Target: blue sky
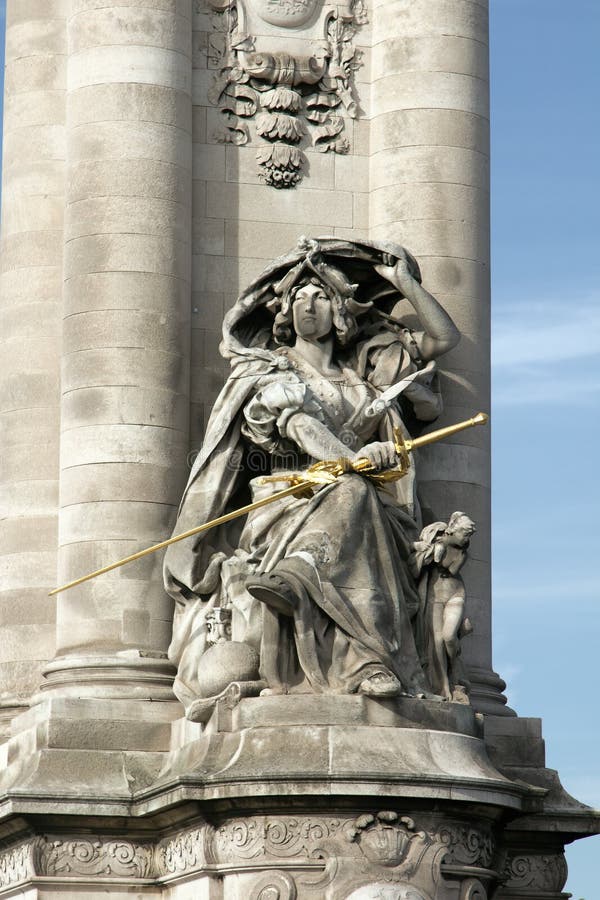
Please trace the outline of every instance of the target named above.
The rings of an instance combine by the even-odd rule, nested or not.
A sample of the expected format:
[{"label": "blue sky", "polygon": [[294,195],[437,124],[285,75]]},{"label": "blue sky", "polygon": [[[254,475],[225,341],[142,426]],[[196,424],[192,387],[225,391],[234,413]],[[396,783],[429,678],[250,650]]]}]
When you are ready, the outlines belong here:
[{"label": "blue sky", "polygon": [[[496,670],[507,680],[509,701],[521,716],[542,716],[549,766],[559,769],[564,785],[581,800],[600,807],[600,787],[598,702],[600,642],[600,577],[594,563],[600,556],[600,494],[598,468],[600,433],[600,126],[597,109],[600,80],[600,3],[590,0],[491,0],[492,76],[493,426],[494,504],[494,651]],[[600,900],[598,868],[599,837],[576,843],[568,852],[570,872],[568,887],[575,899]],[[0,0],[0,32],[4,29],[5,2]]]},{"label": "blue sky", "polygon": [[[495,668],[507,680],[509,702],[521,716],[542,716],[548,765],[559,770],[564,786],[585,803],[600,807],[599,723],[600,577],[593,563],[600,557],[600,492],[598,474],[600,430],[600,126],[598,114],[600,5],[594,0],[491,0],[492,70],[492,163],[494,647]],[[567,852],[570,871],[568,887],[575,898],[600,899],[599,837],[575,843]]]}]

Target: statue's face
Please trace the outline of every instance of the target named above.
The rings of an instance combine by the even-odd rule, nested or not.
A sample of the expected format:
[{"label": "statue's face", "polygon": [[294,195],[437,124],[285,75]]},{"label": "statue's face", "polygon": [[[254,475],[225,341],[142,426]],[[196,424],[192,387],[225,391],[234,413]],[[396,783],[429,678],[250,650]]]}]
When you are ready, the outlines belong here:
[{"label": "statue's face", "polygon": [[311,283],[300,288],[296,294],[292,308],[292,315],[294,328],[297,335],[308,340],[318,340],[328,335],[331,331],[333,323],[333,314],[330,300],[322,287]]},{"label": "statue's face", "polygon": [[453,529],[449,536],[449,543],[454,546],[460,548],[464,548],[468,547],[471,538],[475,532],[475,527],[471,520],[467,519],[460,519]]}]

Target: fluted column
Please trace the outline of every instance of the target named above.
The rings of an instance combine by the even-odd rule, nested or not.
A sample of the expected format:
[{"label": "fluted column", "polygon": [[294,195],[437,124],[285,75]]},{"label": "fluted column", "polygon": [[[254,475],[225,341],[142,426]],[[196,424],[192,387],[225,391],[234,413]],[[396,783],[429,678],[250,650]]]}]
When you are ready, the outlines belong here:
[{"label": "fluted column", "polygon": [[[370,235],[375,238],[392,238],[405,244],[421,263],[424,282],[450,312],[463,335],[459,347],[442,359],[445,412],[440,425],[467,418],[479,410],[489,411],[490,399],[489,96],[488,73],[488,0],[384,0],[374,7],[373,24],[372,95],[370,150]],[[436,519],[446,519],[455,510],[463,510],[476,520],[478,529],[465,573],[469,596],[469,611],[476,633],[464,641],[463,650],[472,674],[474,706],[495,715],[507,712],[501,692],[504,683],[492,672],[490,570],[490,427],[464,431],[450,441],[419,453],[421,498],[425,513]]]},{"label": "fluted column", "polygon": [[[65,231],[65,263],[61,415],[59,583],[65,582],[169,536],[185,479],[188,438],[189,363],[191,156],[191,0],[71,0],[68,18],[68,182]],[[172,673],[164,658],[171,631],[172,607],[162,585],[161,556],[152,556],[58,596],[58,658],[47,668],[45,689],[78,695],[169,698]]]},{"label": "fluted column", "polygon": [[7,11],[0,281],[0,508],[0,720],[5,720],[25,704],[38,683],[43,664],[55,654],[55,604],[46,596],[56,577],[59,416],[60,329],[62,281],[65,154],[65,103],[66,27],[63,0],[8,0]]}]

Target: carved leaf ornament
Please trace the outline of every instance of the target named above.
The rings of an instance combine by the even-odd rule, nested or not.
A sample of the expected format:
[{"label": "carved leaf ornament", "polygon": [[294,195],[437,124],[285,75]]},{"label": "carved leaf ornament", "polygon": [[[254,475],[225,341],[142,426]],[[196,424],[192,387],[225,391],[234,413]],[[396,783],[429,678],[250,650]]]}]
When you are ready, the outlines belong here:
[{"label": "carved leaf ornament", "polygon": [[348,153],[351,145],[345,136],[343,110],[349,119],[358,116],[358,105],[354,92],[353,75],[362,62],[354,41],[358,28],[367,21],[362,0],[349,0],[345,8],[323,6],[320,0],[245,0],[259,17],[269,24],[287,30],[300,28],[316,16],[316,25],[309,30],[319,39],[306,42],[307,52],[303,54],[263,49],[264,39],[247,34],[245,24],[247,18],[244,0],[207,0],[213,12],[215,30],[223,35],[222,44],[212,39],[210,51],[219,68],[208,94],[209,101],[221,109],[223,123],[213,136],[218,142],[242,145],[252,141],[254,133],[262,145],[256,153],[259,175],[265,183],[276,188],[289,188],[301,181],[307,160],[300,145],[310,143],[320,152]]}]

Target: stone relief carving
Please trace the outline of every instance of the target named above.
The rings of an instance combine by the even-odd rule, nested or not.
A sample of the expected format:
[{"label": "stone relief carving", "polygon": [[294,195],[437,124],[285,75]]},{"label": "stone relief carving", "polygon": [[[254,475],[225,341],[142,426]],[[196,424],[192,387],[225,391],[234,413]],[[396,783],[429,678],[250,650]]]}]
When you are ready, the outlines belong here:
[{"label": "stone relief carving", "polygon": [[419,541],[414,542],[410,565],[419,587],[420,607],[417,619],[418,644],[422,652],[422,662],[432,690],[447,699],[466,703],[469,685],[467,674],[460,658],[460,639],[473,631],[470,622],[465,616],[465,584],[459,573],[466,560],[470,540],[475,531],[475,524],[467,515],[458,511],[453,513],[448,522],[435,522],[422,530]]},{"label": "stone relief carving", "polygon": [[[239,681],[263,687],[266,693],[361,693],[376,697],[431,696],[414,625],[421,601],[408,564],[409,547],[418,537],[414,467],[399,479],[396,434],[434,419],[442,409],[435,360],[458,342],[459,334],[447,313],[422,285],[417,263],[405,249],[388,243],[352,242],[332,239],[302,240],[293,252],[277,260],[244,292],[225,319],[222,351],[233,371],[215,405],[202,449],[191,472],[175,530],[179,533],[230,510],[241,496],[258,501],[293,483],[299,473],[323,460],[333,461],[313,491],[253,510],[241,526],[239,520],[170,546],[165,559],[165,586],[177,602],[170,658],[179,670],[174,689],[188,710]],[[231,642],[211,643],[215,609],[231,611]],[[402,296],[411,304],[420,324],[415,332],[389,315]]]},{"label": "stone relief carving", "polygon": [[363,814],[356,819],[350,833],[349,840],[357,842],[362,852],[371,862],[388,867],[395,867],[405,860],[408,854],[413,840],[418,836],[415,832],[415,823],[410,817],[400,817],[397,813],[389,811],[382,811],[375,815]]},{"label": "stone relief carving", "polygon": [[[354,39],[361,24],[366,23],[366,12],[361,0],[351,0],[344,6],[324,5],[318,0],[206,0],[212,9],[216,29],[222,36],[222,41],[211,41],[212,62],[219,68],[209,92],[209,101],[222,110],[224,124],[213,136],[217,141],[242,145],[252,140],[251,125],[260,145],[256,153],[260,175],[267,184],[277,188],[291,188],[301,180],[306,159],[300,145],[309,141],[320,152],[348,153],[349,145],[340,108],[352,119],[358,115],[358,106],[353,87],[353,75],[361,63]],[[251,20],[254,14],[280,31],[273,36],[251,34]]]},{"label": "stone relief carving", "polygon": [[198,870],[212,861],[210,846],[210,839],[213,833],[209,825],[178,832],[172,837],[163,840],[157,845],[156,856],[157,871],[161,875],[170,875]]},{"label": "stone relief carving", "polygon": [[[441,882],[440,861],[464,864],[462,900],[486,900],[486,895],[468,887],[476,882],[476,873],[469,875],[469,867],[488,868],[493,851],[490,833],[483,825],[480,829],[457,821],[438,828],[430,819],[417,825],[415,818],[386,810],[356,816],[270,815],[231,819],[214,826],[207,822],[182,830],[155,843],[128,840],[115,836],[91,836],[84,840],[57,835],[35,836],[0,852],[0,887],[17,884],[38,875],[69,879],[94,878],[160,879],[212,872],[264,873],[249,883],[249,895],[257,898],[322,897],[327,886],[335,884],[337,892],[366,891],[376,883],[390,891],[409,889],[426,898],[434,897]],[[521,879],[527,889],[549,884],[551,890],[559,882],[559,857],[513,857],[504,876]],[[552,875],[542,878],[547,859]]]},{"label": "stone relief carving", "polygon": [[430,898],[413,886],[406,884],[396,884],[392,886],[382,883],[372,883],[374,884],[365,885],[353,891],[348,895],[347,900],[430,900]]},{"label": "stone relief carving", "polygon": [[296,883],[289,873],[274,871],[260,877],[253,886],[249,900],[296,900],[298,893]]},{"label": "stone relief carving", "polygon": [[496,852],[496,842],[490,829],[472,828],[458,822],[450,822],[442,826],[437,833],[437,838],[447,850],[443,862],[450,863],[472,865],[484,868],[491,868]]},{"label": "stone relief carving", "polygon": [[502,877],[502,882],[505,888],[538,891],[561,891],[565,886],[568,875],[567,863],[563,853],[555,854],[534,855],[520,854],[508,857]]},{"label": "stone relief carving", "polygon": [[487,900],[488,896],[487,892],[483,884],[478,879],[472,878],[474,879],[469,879],[461,885],[461,890],[459,900]]},{"label": "stone relief carving", "polygon": [[35,872],[34,865],[34,856],[37,842],[35,838],[0,852],[0,889],[25,880]]},{"label": "stone relief carving", "polygon": [[47,839],[37,847],[37,864],[42,873],[55,876],[62,875],[81,876],[90,875],[123,876],[138,878],[151,877],[154,873],[154,849],[152,844],[131,842],[124,840],[105,840],[97,837],[85,840]]}]

